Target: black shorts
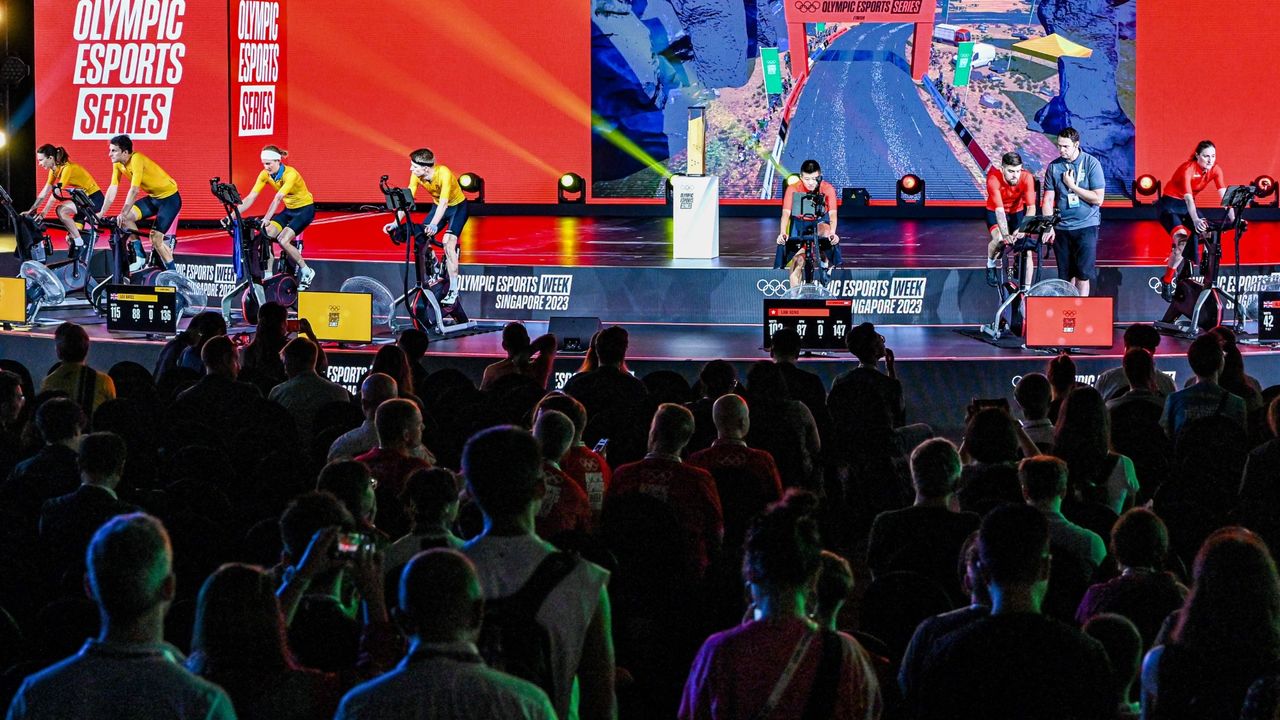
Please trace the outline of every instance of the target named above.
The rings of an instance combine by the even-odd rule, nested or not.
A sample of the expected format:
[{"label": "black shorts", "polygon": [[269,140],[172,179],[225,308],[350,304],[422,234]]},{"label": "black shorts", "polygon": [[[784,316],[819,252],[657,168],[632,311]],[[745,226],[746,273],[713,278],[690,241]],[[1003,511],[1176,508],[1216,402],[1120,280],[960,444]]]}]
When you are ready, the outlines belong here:
[{"label": "black shorts", "polygon": [[149,195],[134,203],[139,219],[155,218],[151,229],[167,235],[174,229],[183,202],[179,193],[175,193],[160,200]]},{"label": "black shorts", "polygon": [[1096,250],[1099,226],[1095,225],[1071,230],[1060,228],[1056,230],[1054,242],[1059,279],[1068,280],[1075,278],[1091,282],[1097,280],[1096,261]]},{"label": "black shorts", "polygon": [[[438,234],[442,236],[448,234],[459,238],[469,216],[468,202],[464,201],[456,205],[450,206],[445,210],[438,228]],[[434,206],[423,219],[424,227],[429,224],[434,214]]]},{"label": "black shorts", "polygon": [[288,228],[293,231],[295,236],[301,235],[304,230],[314,221],[316,212],[314,203],[295,209],[284,208],[272,217],[270,223],[275,225],[281,230]]},{"label": "black shorts", "polygon": [[[1021,224],[1026,214],[1025,209],[1012,213],[1006,213],[1007,226],[1007,230],[1010,234],[1016,231]],[[988,232],[998,226],[998,218],[996,212],[992,210],[987,210],[986,213]]]},{"label": "black shorts", "polygon": [[1181,228],[1188,236],[1194,232],[1194,225],[1187,209],[1185,200],[1168,196],[1161,196],[1157,203],[1159,221],[1166,231],[1172,236]]},{"label": "black shorts", "polygon": [[[91,202],[95,213],[99,213],[103,210],[104,197],[104,193],[100,190],[86,196],[91,200]],[[87,221],[85,214],[81,209],[77,208],[73,218],[74,222],[81,224]]]}]

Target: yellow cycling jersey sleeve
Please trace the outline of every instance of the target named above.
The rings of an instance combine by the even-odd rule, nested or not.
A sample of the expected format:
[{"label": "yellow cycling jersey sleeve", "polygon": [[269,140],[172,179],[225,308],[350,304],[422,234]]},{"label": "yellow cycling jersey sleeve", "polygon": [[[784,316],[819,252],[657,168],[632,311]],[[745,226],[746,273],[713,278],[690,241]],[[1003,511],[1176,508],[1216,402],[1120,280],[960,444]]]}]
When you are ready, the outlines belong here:
[{"label": "yellow cycling jersey sleeve", "polygon": [[133,185],[153,198],[162,199],[172,196],[179,191],[175,180],[157,164],[149,158],[139,152],[134,152],[131,156],[127,167],[120,163],[113,163],[112,185],[116,185],[121,174],[129,177]]},{"label": "yellow cycling jersey sleeve", "polygon": [[419,186],[425,188],[437,203],[441,201],[443,191],[447,206],[451,207],[459,204],[466,199],[456,177],[448,167],[441,165],[436,165],[431,181],[423,181],[415,175],[411,175],[409,188],[414,197]]},{"label": "yellow cycling jersey sleeve", "polygon": [[[79,188],[89,195],[99,192],[101,189],[92,176],[83,166],[73,162],[69,162],[62,166],[57,182],[65,188],[70,187]],[[49,172],[49,182],[53,184],[54,171]]]},{"label": "yellow cycling jersey sleeve", "polygon": [[298,171],[290,166],[285,166],[284,172],[279,181],[275,180],[265,169],[260,173],[254,186],[253,192],[258,192],[267,184],[271,185],[276,191],[284,194],[284,206],[288,209],[298,209],[314,203],[314,197],[309,191],[305,182]]}]

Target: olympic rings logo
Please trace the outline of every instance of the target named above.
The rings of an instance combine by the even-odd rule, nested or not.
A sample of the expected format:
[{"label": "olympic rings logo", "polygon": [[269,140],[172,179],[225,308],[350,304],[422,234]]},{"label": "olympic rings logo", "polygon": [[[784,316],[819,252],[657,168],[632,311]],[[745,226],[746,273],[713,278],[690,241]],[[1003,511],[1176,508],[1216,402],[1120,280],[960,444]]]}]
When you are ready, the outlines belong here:
[{"label": "olympic rings logo", "polygon": [[1163,283],[1161,279],[1156,277],[1150,277],[1148,283],[1149,287],[1153,290],[1159,292]]},{"label": "olympic rings logo", "polygon": [[799,0],[793,4],[797,11],[808,13],[817,12],[821,6],[820,2],[816,2],[801,0]]},{"label": "olympic rings logo", "polygon": [[765,278],[757,281],[757,288],[767,297],[775,296],[779,297],[783,297],[790,288],[789,280],[785,280],[769,279]]}]

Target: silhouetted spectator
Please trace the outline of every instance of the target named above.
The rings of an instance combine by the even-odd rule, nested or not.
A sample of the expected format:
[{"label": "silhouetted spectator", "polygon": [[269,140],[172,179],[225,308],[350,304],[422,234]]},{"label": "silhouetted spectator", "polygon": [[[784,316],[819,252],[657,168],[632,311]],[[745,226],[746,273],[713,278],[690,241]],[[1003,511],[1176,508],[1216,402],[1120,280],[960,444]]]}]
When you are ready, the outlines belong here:
[{"label": "silhouetted spectator", "polygon": [[504,327],[502,335],[502,347],[508,357],[485,367],[479,389],[485,390],[491,389],[500,378],[513,374],[523,376],[532,380],[541,388],[545,389],[548,383],[556,355],[557,340],[554,335],[547,333],[531,341],[527,330],[523,324],[518,322],[510,322]]},{"label": "silhouetted spectator", "polygon": [[1051,397],[1049,415],[1049,419],[1056,424],[1059,409],[1067,394],[1081,384],[1077,380],[1077,369],[1074,361],[1067,353],[1063,352],[1049,361],[1046,374],[1051,386]]},{"label": "silhouetted spectator", "polygon": [[718,436],[710,448],[689,455],[687,464],[706,470],[713,477],[724,515],[725,545],[736,557],[750,520],[782,496],[781,478],[773,458],[766,452],[750,448],[745,441],[750,429],[750,417],[747,403],[740,395],[726,394],[717,399],[713,407],[713,418]]},{"label": "silhouetted spectator", "polygon": [[269,393],[274,386],[284,382],[287,378],[281,352],[290,339],[287,329],[288,310],[283,306],[274,302],[267,302],[259,309],[255,332],[252,341],[243,348],[241,358],[242,372],[246,380],[255,384],[264,394]]},{"label": "silhouetted spectator", "polygon": [[1109,613],[1094,616],[1082,626],[1083,632],[1103,645],[1111,667],[1114,690],[1119,701],[1115,716],[1116,720],[1137,720],[1140,716],[1140,703],[1132,699],[1139,674],[1144,648],[1138,629],[1129,619],[1122,615]]},{"label": "silhouetted spectator", "polygon": [[1157,378],[1162,377],[1169,382],[1168,377],[1155,370],[1154,359],[1149,352],[1141,348],[1135,348],[1127,351],[1123,359],[1121,370],[1127,385],[1120,394],[1106,401],[1108,409],[1113,411],[1136,404],[1154,409],[1157,419],[1164,406],[1165,398],[1175,390],[1164,393],[1158,389]]},{"label": "silhouetted spectator", "polygon": [[912,507],[880,513],[873,522],[868,542],[867,563],[874,577],[896,571],[912,571],[928,577],[944,588],[957,604],[964,600],[955,571],[959,551],[965,540],[978,526],[980,518],[976,513],[960,512],[955,493],[961,470],[960,458],[956,447],[948,440],[939,438],[925,441],[912,452],[910,462],[915,499]]},{"label": "silhouetted spectator", "polygon": [[1257,536],[1240,527],[1225,527],[1211,534],[1199,550],[1194,563],[1193,584],[1167,641],[1148,652],[1142,667],[1142,717],[1157,720],[1171,718],[1222,719],[1238,717],[1248,689],[1255,679],[1274,672],[1280,659],[1280,581],[1270,552]]},{"label": "silhouetted spectator", "polygon": [[822,473],[822,445],[815,420],[806,406],[792,397],[780,368],[772,361],[761,361],[753,364],[747,374],[747,396],[749,400],[750,426],[746,441],[752,447],[766,452],[774,459],[785,487],[799,487],[816,491],[821,487]]},{"label": "silhouetted spectator", "polygon": [[561,412],[545,409],[537,415],[532,434],[539,443],[543,456],[542,475],[544,494],[537,515],[535,531],[540,536],[551,540],[566,532],[589,532],[592,525],[592,513],[586,492],[561,469],[560,463],[573,440],[574,428],[572,421]]},{"label": "silhouetted spectator", "polygon": [[1043,455],[1025,459],[1019,464],[1018,472],[1026,503],[1043,513],[1048,523],[1050,539],[1053,545],[1087,562],[1094,568],[1101,564],[1107,553],[1105,545],[1100,536],[1067,520],[1061,513],[1062,502],[1068,491],[1068,469],[1063,461],[1055,457]]},{"label": "silhouetted spectator", "polygon": [[465,543],[451,531],[459,511],[461,485],[457,475],[447,468],[416,469],[409,477],[404,497],[411,524],[409,532],[386,549],[383,563],[384,579],[392,583],[398,583],[401,572],[416,553],[436,548],[461,549]]},{"label": "silhouetted spectator", "polygon": [[1225,356],[1219,338],[1212,334],[1205,334],[1193,340],[1187,352],[1187,359],[1197,379],[1196,384],[1172,394],[1167,398],[1160,423],[1170,438],[1176,439],[1183,426],[1196,419],[1218,415],[1224,416],[1239,424],[1242,435],[1248,426],[1246,410],[1244,401],[1218,385],[1219,376],[1223,369]]},{"label": "silhouetted spectator", "polygon": [[683,543],[689,568],[697,577],[701,577],[719,551],[724,531],[722,507],[713,477],[707,471],[683,462],[679,455],[693,433],[693,415],[684,407],[669,403],[661,406],[654,414],[649,433],[649,451],[643,460],[624,465],[616,470],[606,498],[606,505],[630,493],[640,493],[664,502],[672,508],[683,531]]},{"label": "silhouetted spectator", "polygon": [[114,433],[102,432],[82,436],[78,453],[81,484],[74,492],[45,501],[40,511],[39,528],[41,544],[53,566],[60,572],[71,570],[83,571],[85,551],[95,532],[111,517],[137,511],[136,507],[119,499],[116,492],[126,462],[126,447],[123,439]]},{"label": "silhouetted spectator", "polygon": [[397,340],[397,345],[404,351],[410,367],[415,392],[421,399],[427,386],[426,381],[429,374],[423,363],[429,344],[429,337],[426,332],[415,328],[410,328],[401,332]]},{"label": "silhouetted spectator", "polygon": [[832,420],[827,407],[827,393],[824,383],[817,374],[803,370],[798,367],[801,351],[801,338],[795,330],[790,328],[784,328],[775,332],[771,337],[770,356],[782,372],[793,399],[800,401],[809,409],[818,427],[820,437],[825,442],[834,442],[831,436]]},{"label": "silhouetted spectator", "polygon": [[[615,672],[607,572],[594,564],[562,554],[535,533],[535,515],[541,492],[541,453],[537,441],[525,430],[511,426],[500,426],[480,431],[468,441],[462,455],[462,472],[469,490],[485,516],[485,531],[465,546],[464,553],[474,562],[487,603],[518,593],[538,572],[560,578],[540,604],[534,619],[549,637],[552,677],[543,679],[550,687],[549,696],[559,718],[576,716],[589,720],[615,717],[614,677]],[[575,676],[578,688],[576,709],[574,699]]]},{"label": "silhouetted spectator", "polygon": [[73,492],[80,483],[77,453],[82,431],[86,424],[86,418],[79,405],[64,396],[47,400],[35,412],[35,423],[44,444],[35,455],[18,463],[0,488],[0,510],[6,518],[6,535],[33,538],[36,533],[40,507],[46,500]]},{"label": "silhouetted spectator", "polygon": [[6,370],[0,370],[0,475],[7,477],[21,457],[22,449],[22,437],[24,425],[22,411],[25,404],[25,393],[20,376]]},{"label": "silhouetted spectator", "polygon": [[1067,462],[1071,495],[1079,502],[1102,504],[1117,516],[1133,505],[1140,489],[1133,464],[1128,458],[1112,451],[1110,417],[1101,395],[1095,389],[1085,386],[1071,391],[1061,407],[1055,430],[1054,455]]},{"label": "silhouetted spectator", "polygon": [[378,407],[385,401],[399,397],[397,386],[394,379],[383,373],[370,372],[363,380],[360,387],[360,401],[365,420],[360,426],[338,437],[331,445],[327,456],[330,461],[345,458],[353,458],[377,447],[378,443],[375,416]]},{"label": "silhouetted spectator", "polygon": [[257,567],[239,564],[226,564],[209,576],[200,590],[194,625],[191,656],[187,662],[188,669],[223,688],[231,698],[239,720],[316,720],[332,718],[345,687],[338,673],[327,673],[299,666],[287,644],[284,620],[271,578]]},{"label": "silhouetted spectator", "polygon": [[90,415],[102,403],[115,398],[115,387],[111,377],[88,366],[86,361],[90,346],[90,340],[84,328],[74,323],[64,321],[55,332],[55,351],[60,364],[45,377],[40,386],[41,391],[63,391],[72,400],[79,404],[86,415]]},{"label": "silhouetted spectator", "polygon": [[9,719],[114,717],[187,718],[194,720],[235,719],[230,699],[221,688],[184,670],[180,651],[163,641],[164,619],[175,594],[176,581],[171,571],[171,551],[167,532],[157,519],[140,513],[113,518],[96,533],[88,551],[87,587],[99,609],[101,628],[98,638],[89,640],[77,654],[26,679],[9,709]]},{"label": "silhouetted spectator", "polygon": [[583,436],[587,423],[586,408],[574,398],[558,391],[546,394],[534,409],[535,418],[544,410],[555,410],[564,414],[573,422],[575,434],[572,444],[561,460],[561,469],[583,489],[593,512],[598,515],[602,508],[605,494],[612,480],[612,470],[603,455],[584,445]]},{"label": "silhouetted spectator", "polygon": [[693,413],[695,420],[695,431],[686,450],[691,453],[707,448],[717,436],[713,418],[713,404],[721,396],[738,390],[738,375],[733,365],[723,360],[713,360],[704,364],[700,371],[695,389],[700,393],[700,397],[685,406]]},{"label": "silhouetted spectator", "polygon": [[554,720],[556,713],[545,691],[530,683],[487,667],[476,646],[484,619],[484,598],[475,566],[464,556],[452,550],[436,549],[417,555],[404,572],[400,586],[400,611],[411,641],[408,655],[394,671],[354,689],[344,698],[336,717],[340,720],[407,720],[419,718],[429,709],[462,719],[517,718],[532,720]]},{"label": "silhouetted spectator", "polygon": [[[278,595],[288,631],[288,640],[296,658],[303,666],[331,672],[349,671],[359,665],[362,640],[369,632],[384,637],[391,635],[384,599],[381,570],[373,542],[368,536],[354,533],[354,518],[332,493],[316,491],[295,497],[280,518],[280,533],[283,547],[282,564],[285,568]],[[343,593],[344,579],[348,575],[358,591],[361,607],[357,610],[346,606]],[[364,622],[355,619],[358,614]]]},{"label": "silhouetted spectator", "polygon": [[1116,707],[1108,661],[1102,646],[1076,629],[1040,614],[1050,572],[1050,531],[1045,516],[1032,507],[1007,505],[992,510],[983,520],[979,533],[979,557],[992,601],[991,614],[947,635],[923,671],[918,718],[954,720],[1000,718],[1110,718]]},{"label": "silhouetted spectator", "polygon": [[328,463],[321,469],[316,485],[315,490],[334,494],[352,516],[355,522],[354,530],[375,536],[380,543],[384,544],[389,539],[374,525],[378,509],[377,501],[374,489],[376,484],[371,475],[368,467],[364,463],[352,460],[341,460]]},{"label": "silhouetted spectator", "polygon": [[199,418],[229,439],[245,420],[248,410],[261,400],[262,395],[256,386],[238,381],[239,363],[235,347],[229,338],[221,335],[206,342],[201,353],[205,374],[196,384],[179,393],[174,404],[174,412],[190,418]]},{"label": "silhouetted spectator", "polygon": [[189,323],[188,330],[193,336],[190,343],[182,350],[177,363],[179,367],[183,367],[200,373],[204,373],[204,365],[202,361],[204,345],[210,340],[216,337],[224,337],[227,333],[227,323],[220,311],[209,310],[197,314]]},{"label": "silhouetted spectator", "polygon": [[906,717],[914,717],[916,706],[920,702],[919,693],[928,690],[920,686],[924,669],[931,661],[939,647],[940,641],[950,633],[990,614],[991,601],[978,557],[978,531],[974,530],[965,540],[959,553],[957,575],[963,592],[968,599],[966,606],[925,619],[916,628],[900,662],[897,682],[903,698]]},{"label": "silhouetted spectator", "polygon": [[644,452],[644,428],[651,411],[647,390],[642,381],[630,374],[625,362],[629,341],[628,332],[620,326],[611,326],[598,333],[593,343],[599,364],[597,368],[576,374],[565,383],[564,392],[582,402],[587,412],[588,424],[583,436],[587,443],[593,444],[603,438],[609,440],[609,456],[614,467],[640,458]]},{"label": "silhouetted spectator", "polygon": [[1054,426],[1048,417],[1051,398],[1051,388],[1046,377],[1040,373],[1028,373],[1021,378],[1015,387],[1014,396],[1022,416],[1021,427],[1042,452],[1052,451]]},{"label": "silhouetted spectator", "polygon": [[288,380],[272,388],[268,397],[285,408],[295,420],[299,435],[305,445],[309,445],[313,436],[315,416],[319,409],[329,402],[350,402],[350,396],[345,389],[320,376],[316,369],[318,346],[306,338],[299,337],[290,341],[281,352]]},{"label": "silhouetted spectator", "polygon": [[1163,521],[1154,513],[1144,508],[1133,508],[1120,517],[1111,533],[1111,551],[1120,569],[1120,576],[1089,587],[1076,613],[1076,622],[1082,625],[1097,615],[1107,613],[1123,615],[1138,627],[1145,650],[1151,647],[1165,619],[1182,605],[1188,591],[1173,574],[1163,570],[1169,544],[1168,531]]},{"label": "silhouetted spectator", "polygon": [[[1123,332],[1123,343],[1126,356],[1133,350],[1138,349],[1144,350],[1151,359],[1152,374],[1151,381],[1154,385],[1151,390],[1164,397],[1174,392],[1177,388],[1170,377],[1155,370],[1154,356],[1161,341],[1160,333],[1149,323],[1133,323]],[[1113,368],[1099,374],[1092,385],[1109,402],[1125,395],[1134,387],[1124,370],[1123,365],[1118,368]]]},{"label": "silhouetted spectator", "polygon": [[[685,685],[679,713],[681,720],[720,718],[778,717],[799,718],[812,712],[814,717],[875,719],[880,716],[882,708],[878,682],[866,652],[851,636],[824,628],[815,631],[809,618],[808,593],[821,566],[821,547],[816,522],[811,515],[818,503],[813,495],[793,490],[754,521],[746,536],[743,575],[751,593],[755,610],[753,618],[740,626],[711,636],[702,646],[692,666]],[[772,697],[780,675],[792,673],[785,691],[780,697]]]},{"label": "silhouetted spectator", "polygon": [[962,470],[957,496],[963,509],[983,513],[1000,502],[1019,503],[1023,500],[1015,466],[1025,452],[1020,449],[1019,425],[1004,409],[988,407],[977,411],[968,418],[960,450],[961,457],[965,464]]},{"label": "silhouetted spectator", "polygon": [[412,400],[421,410],[425,410],[424,405],[415,392],[412,373],[406,353],[398,345],[384,345],[376,352],[370,373],[381,373],[389,376],[395,381],[399,398]]},{"label": "silhouetted spectator", "polygon": [[395,540],[407,532],[409,522],[402,497],[409,474],[418,469],[430,467],[428,463],[412,454],[413,449],[422,445],[423,420],[417,406],[411,400],[393,399],[380,405],[374,417],[379,439],[378,447],[355,458],[368,466],[372,477],[377,481],[378,527]]}]

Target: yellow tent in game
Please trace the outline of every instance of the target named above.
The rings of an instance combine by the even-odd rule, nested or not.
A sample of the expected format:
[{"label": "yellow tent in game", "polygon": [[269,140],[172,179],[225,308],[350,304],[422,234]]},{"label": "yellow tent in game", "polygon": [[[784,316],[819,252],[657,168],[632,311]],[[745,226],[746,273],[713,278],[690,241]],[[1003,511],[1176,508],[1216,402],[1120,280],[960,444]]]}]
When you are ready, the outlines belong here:
[{"label": "yellow tent in game", "polygon": [[1091,57],[1093,50],[1069,40],[1055,33],[1044,37],[1030,39],[1016,43],[1011,47],[1012,51],[1034,58],[1055,63],[1061,57],[1068,57],[1087,58]]}]

